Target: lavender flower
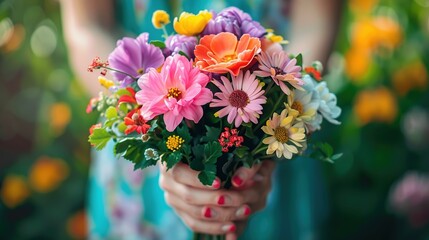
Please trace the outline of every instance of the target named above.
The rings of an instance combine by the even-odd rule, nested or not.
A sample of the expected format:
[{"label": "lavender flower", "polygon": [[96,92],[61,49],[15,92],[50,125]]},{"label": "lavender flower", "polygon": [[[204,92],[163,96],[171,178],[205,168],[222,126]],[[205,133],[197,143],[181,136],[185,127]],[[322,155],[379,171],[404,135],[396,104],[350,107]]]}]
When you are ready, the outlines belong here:
[{"label": "lavender flower", "polygon": [[230,7],[225,9],[218,14],[217,15],[213,14],[213,18],[210,20],[202,34],[202,35],[217,34],[221,32],[230,32],[234,34],[238,37],[240,37],[244,34],[249,34],[250,36],[259,38],[263,36],[266,32],[264,28],[257,21],[253,21],[249,14],[246,13],[235,7]]},{"label": "lavender flower", "polygon": [[169,52],[168,55],[178,54],[181,51],[186,54],[189,58],[194,58],[194,51],[195,47],[197,44],[197,38],[193,36],[188,36],[176,34],[176,35],[169,36],[166,40],[166,50]]},{"label": "lavender flower", "polygon": [[[164,57],[160,48],[148,43],[148,33],[144,33],[135,39],[126,37],[117,42],[117,46],[111,54],[110,54],[108,59],[110,67],[133,76],[134,78],[138,78],[145,73],[151,68],[158,68],[164,63]],[[123,86],[127,86],[134,81],[131,77],[119,72],[114,71],[113,74],[117,81],[121,82]]]}]

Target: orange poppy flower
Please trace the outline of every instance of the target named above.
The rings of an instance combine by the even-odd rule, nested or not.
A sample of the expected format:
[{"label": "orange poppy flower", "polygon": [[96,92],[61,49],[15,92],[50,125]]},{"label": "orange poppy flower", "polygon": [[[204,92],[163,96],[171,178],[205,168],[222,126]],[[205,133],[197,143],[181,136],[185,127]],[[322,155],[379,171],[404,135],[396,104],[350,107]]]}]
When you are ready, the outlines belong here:
[{"label": "orange poppy flower", "polygon": [[248,34],[244,34],[238,42],[236,35],[228,32],[223,32],[216,35],[207,35],[202,38],[199,45],[197,45],[194,52],[196,57],[196,65],[201,69],[208,72],[222,74],[228,72],[237,77],[241,69],[246,67],[251,63],[255,56],[255,55],[259,53],[261,47],[261,43],[258,38],[252,37]]}]

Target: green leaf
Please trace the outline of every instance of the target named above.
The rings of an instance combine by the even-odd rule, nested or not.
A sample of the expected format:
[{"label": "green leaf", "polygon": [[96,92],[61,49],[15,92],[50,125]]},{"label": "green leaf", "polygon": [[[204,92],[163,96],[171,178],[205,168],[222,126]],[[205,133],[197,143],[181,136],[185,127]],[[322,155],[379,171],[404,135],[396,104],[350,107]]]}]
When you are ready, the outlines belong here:
[{"label": "green leaf", "polygon": [[185,53],[183,51],[179,51],[178,53],[183,56],[184,56],[189,60],[190,60],[189,56]]},{"label": "green leaf", "polygon": [[155,119],[156,120],[152,120],[150,123],[150,129],[147,131],[152,132],[158,127],[158,125],[157,120]]},{"label": "green leaf", "polygon": [[219,142],[217,141],[207,143],[204,147],[204,151],[205,159],[204,163],[211,163],[215,164],[216,163],[218,158],[222,155],[222,148]]},{"label": "green leaf", "polygon": [[317,145],[317,146],[326,157],[331,157],[333,154],[333,149],[331,145],[327,143],[320,143],[318,144]]},{"label": "green leaf", "polygon": [[132,96],[132,94],[125,88],[121,88],[117,90],[116,93],[117,95],[121,96],[125,95]]},{"label": "green leaf", "polygon": [[182,158],[182,153],[178,151],[172,153],[168,156],[167,161],[167,170],[171,169],[174,165],[178,163]]},{"label": "green leaf", "polygon": [[239,158],[243,158],[247,155],[249,154],[249,148],[246,146],[242,146],[237,148],[234,150],[234,155],[235,155]]},{"label": "green leaf", "polygon": [[157,161],[152,159],[148,160],[144,159],[144,160],[140,162],[135,164],[134,166],[134,170],[139,169],[143,169],[147,167],[152,166],[157,164]]},{"label": "green leaf", "polygon": [[184,139],[185,140],[185,144],[189,144],[191,140],[191,136],[189,132],[189,129],[186,124],[181,124],[177,129],[176,131],[178,135]]},{"label": "green leaf", "polygon": [[145,144],[141,141],[137,142],[134,142],[137,144],[129,145],[129,146],[126,151],[122,156],[126,159],[129,160],[134,163],[138,163],[144,160],[144,151],[146,148]]},{"label": "green leaf", "polygon": [[201,141],[207,142],[218,141],[219,137],[221,133],[221,129],[216,127],[213,127],[205,126],[206,130],[206,136],[203,136],[201,139]]},{"label": "green leaf", "polygon": [[154,40],[150,41],[150,43],[151,44],[162,49],[164,49],[166,46],[164,42],[162,41],[157,40]]},{"label": "green leaf", "polygon": [[255,136],[253,131],[251,127],[246,127],[245,134],[245,136],[251,139],[253,139],[257,137]]},{"label": "green leaf", "polygon": [[203,171],[199,173],[198,177],[201,183],[205,185],[211,186],[212,185],[214,180],[216,176],[216,172],[210,171]]},{"label": "green leaf", "polygon": [[296,65],[300,66],[302,69],[303,63],[303,58],[302,54],[299,54],[295,57],[297,61]]},{"label": "green leaf", "polygon": [[120,154],[125,153],[129,146],[135,145],[139,144],[137,143],[142,141],[141,140],[135,139],[124,139],[122,140],[117,142],[114,147],[114,154]]},{"label": "green leaf", "polygon": [[194,156],[190,164],[190,167],[194,170],[198,171],[202,171],[204,168],[203,159],[204,161],[204,145],[198,144],[192,147],[192,152]]},{"label": "green leaf", "polygon": [[105,114],[106,118],[110,120],[111,119],[116,118],[118,116],[116,108],[112,106],[110,106],[106,109]]},{"label": "green leaf", "polygon": [[103,128],[95,128],[93,132],[89,137],[89,142],[93,145],[94,145],[97,150],[99,150],[103,149],[112,137],[112,135]]}]

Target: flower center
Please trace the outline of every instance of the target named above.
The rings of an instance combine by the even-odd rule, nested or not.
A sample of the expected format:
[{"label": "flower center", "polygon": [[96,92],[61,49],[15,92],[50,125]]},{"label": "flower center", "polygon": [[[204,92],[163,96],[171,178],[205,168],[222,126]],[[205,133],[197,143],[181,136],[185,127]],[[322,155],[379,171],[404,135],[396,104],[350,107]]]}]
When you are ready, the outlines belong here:
[{"label": "flower center", "polygon": [[274,135],[277,140],[278,141],[282,143],[284,143],[288,141],[289,140],[288,131],[286,128],[282,127],[277,127],[274,131]]},{"label": "flower center", "polygon": [[271,75],[275,76],[278,75],[282,75],[286,73],[281,69],[278,67],[271,67],[270,70]]},{"label": "flower center", "polygon": [[140,75],[144,73],[144,69],[142,68],[141,68],[137,70],[137,73]]},{"label": "flower center", "polygon": [[234,107],[241,108],[245,107],[250,101],[248,96],[247,93],[241,90],[235,90],[230,94],[229,99],[230,104]]},{"label": "flower center", "polygon": [[172,97],[178,99],[180,99],[181,95],[181,91],[177,88],[170,88],[168,91],[168,93],[166,97],[168,98]]},{"label": "flower center", "polygon": [[293,109],[299,112],[300,115],[303,114],[304,110],[303,105],[298,101],[294,101],[291,107]]},{"label": "flower center", "polygon": [[180,148],[184,142],[184,139],[179,136],[176,135],[172,135],[168,137],[166,143],[166,147],[170,150],[174,152]]},{"label": "flower center", "polygon": [[222,62],[228,62],[237,58],[237,55],[235,54],[230,54],[232,55],[227,55],[222,58]]},{"label": "flower center", "polygon": [[132,120],[133,120],[135,125],[141,126],[145,124],[146,122],[142,116],[138,113],[134,113],[132,116]]}]

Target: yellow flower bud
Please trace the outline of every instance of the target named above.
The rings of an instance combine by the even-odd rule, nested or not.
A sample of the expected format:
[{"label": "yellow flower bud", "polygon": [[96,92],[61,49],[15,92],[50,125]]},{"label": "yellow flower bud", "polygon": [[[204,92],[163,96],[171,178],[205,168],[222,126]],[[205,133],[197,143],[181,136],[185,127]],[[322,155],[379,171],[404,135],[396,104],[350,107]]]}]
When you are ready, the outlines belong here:
[{"label": "yellow flower bud", "polygon": [[158,29],[162,28],[165,24],[166,25],[170,23],[170,17],[168,13],[166,11],[162,10],[158,10],[153,13],[152,20],[153,26]]},{"label": "yellow flower bud", "polygon": [[115,85],[113,81],[109,80],[106,78],[102,76],[99,76],[98,79],[99,83],[104,87],[107,89],[108,89],[113,86]]},{"label": "yellow flower bud", "polygon": [[203,31],[205,27],[212,17],[212,13],[206,10],[202,11],[200,11],[197,15],[185,12],[183,12],[180,16],[178,20],[177,16],[174,20],[174,28],[177,33],[182,35],[191,36],[197,35]]}]

